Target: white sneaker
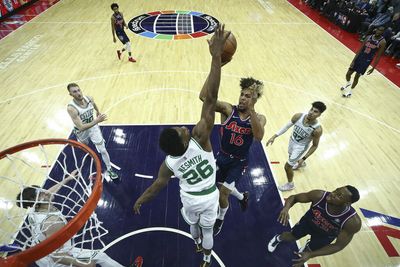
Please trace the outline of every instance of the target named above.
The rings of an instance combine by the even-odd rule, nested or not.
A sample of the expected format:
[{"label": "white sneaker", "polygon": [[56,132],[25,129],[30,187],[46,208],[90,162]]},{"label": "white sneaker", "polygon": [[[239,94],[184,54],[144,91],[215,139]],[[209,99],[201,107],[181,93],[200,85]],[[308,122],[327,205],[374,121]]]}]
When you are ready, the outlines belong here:
[{"label": "white sneaker", "polygon": [[349,87],[352,83],[350,82],[352,81],[348,82],[343,86],[339,89],[342,90],[342,91]]},{"label": "white sneaker", "polygon": [[397,63],[396,66],[398,68],[400,68],[400,63]]},{"label": "white sneaker", "polygon": [[269,241],[268,246],[268,250],[270,253],[274,252],[274,251],[278,245],[279,245],[280,241],[278,241],[278,238],[279,234],[276,235]]},{"label": "white sneaker", "polygon": [[281,191],[289,191],[294,189],[295,187],[293,182],[290,183],[290,182],[286,183],[284,185],[278,186],[278,189]]},{"label": "white sneaker", "polygon": [[306,162],[303,161],[303,162],[300,167],[297,162],[295,164],[292,168],[292,170],[299,170],[297,169],[302,168],[306,166],[307,165]]},{"label": "white sneaker", "polygon": [[343,91],[342,96],[347,98],[351,97],[352,93],[351,87],[350,89],[347,90],[347,89]]}]

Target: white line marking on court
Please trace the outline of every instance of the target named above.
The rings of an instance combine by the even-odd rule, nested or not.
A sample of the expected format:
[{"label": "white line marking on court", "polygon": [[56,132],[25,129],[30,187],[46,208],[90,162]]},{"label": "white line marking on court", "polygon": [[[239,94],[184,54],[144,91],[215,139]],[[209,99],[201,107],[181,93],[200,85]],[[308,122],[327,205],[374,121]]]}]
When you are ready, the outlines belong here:
[{"label": "white line marking on court", "polygon": [[[263,82],[290,90],[294,91],[317,98],[323,99],[327,102],[340,107],[351,111],[361,116],[377,123],[399,134],[400,134],[400,129],[395,128],[371,116],[365,114],[352,108],[337,103],[329,99],[324,96],[317,95],[309,93],[307,91],[296,89],[286,85],[274,82],[263,80]],[[198,71],[185,71],[173,70],[169,71],[161,70],[155,70],[153,71],[125,72],[121,73],[98,76],[87,78],[82,79],[74,81],[78,83],[87,81],[103,79],[119,76],[134,75],[148,74],[149,75],[157,73],[163,73],[167,74],[171,73],[190,74],[203,74],[207,76],[208,72]],[[46,87],[42,89],[33,90],[29,93],[17,96],[1,101],[0,100],[0,104],[3,104],[13,100],[18,99],[23,97],[52,89],[55,89],[61,87],[66,87],[67,83],[63,83],[57,85]],[[151,89],[147,89],[146,91],[137,92],[131,95],[126,97],[116,103],[120,103],[124,101],[128,98],[138,94],[144,93],[148,93],[149,91],[178,90],[198,94],[198,90],[194,90],[175,88],[155,88]],[[241,78],[241,75],[227,74],[222,74],[222,77],[226,77]],[[394,87],[398,87],[397,86],[392,83]],[[114,103],[111,107],[115,107]],[[112,108],[108,108],[107,111],[108,111]]]},{"label": "white line marking on court", "polygon": [[120,169],[121,171],[121,168],[113,163],[111,162],[110,162],[112,167],[113,167],[119,171]]},{"label": "white line marking on court", "polygon": [[[118,238],[111,242],[100,250],[100,252],[103,252],[115,244],[129,237],[143,233],[150,232],[160,231],[163,232],[170,232],[179,234],[187,237],[193,240],[192,236],[188,233],[178,229],[166,227],[151,227],[149,228],[145,228],[133,231],[122,236]],[[225,267],[225,265],[217,254],[213,250],[211,253],[212,255],[221,267]]]},{"label": "white line marking on court", "polygon": [[153,179],[153,176],[140,174],[136,173],[135,172],[135,176],[138,177],[149,179]]}]

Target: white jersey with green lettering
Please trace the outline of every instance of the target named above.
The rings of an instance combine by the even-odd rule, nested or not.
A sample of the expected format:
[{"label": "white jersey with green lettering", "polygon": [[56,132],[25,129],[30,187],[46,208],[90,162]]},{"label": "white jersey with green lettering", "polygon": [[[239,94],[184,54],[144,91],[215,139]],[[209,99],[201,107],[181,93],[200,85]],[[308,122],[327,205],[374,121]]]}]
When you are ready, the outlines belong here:
[{"label": "white jersey with green lettering", "polygon": [[92,102],[87,96],[83,96],[83,97],[88,104],[87,105],[84,109],[80,106],[73,100],[67,105],[69,105],[73,106],[78,112],[78,114],[82,122],[82,124],[86,124],[92,122],[94,119],[94,107]]},{"label": "white jersey with green lettering", "polygon": [[295,122],[292,135],[291,134],[291,139],[296,143],[301,145],[308,146],[312,140],[312,134],[320,125],[318,121],[315,124],[311,125],[306,125],[304,124],[304,120],[307,115],[307,113],[303,113],[299,119]]},{"label": "white jersey with green lettering", "polygon": [[193,137],[190,140],[187,150],[182,156],[176,157],[168,155],[165,160],[167,166],[179,180],[181,190],[188,193],[200,193],[200,195],[209,193],[208,191],[212,192],[215,188],[216,176],[216,166],[213,152],[206,152]]}]

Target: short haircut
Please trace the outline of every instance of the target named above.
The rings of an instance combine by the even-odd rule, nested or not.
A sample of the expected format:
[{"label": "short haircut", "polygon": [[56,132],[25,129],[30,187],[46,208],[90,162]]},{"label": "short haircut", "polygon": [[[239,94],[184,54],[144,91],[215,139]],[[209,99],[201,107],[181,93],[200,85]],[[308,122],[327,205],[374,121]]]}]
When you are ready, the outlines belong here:
[{"label": "short haircut", "polygon": [[37,189],[41,188],[40,187],[36,185],[31,185],[33,186],[26,187],[17,195],[16,199],[16,203],[18,207],[21,207],[26,209],[33,206],[35,203],[37,196]]},{"label": "short haircut", "polygon": [[249,78],[241,78],[240,83],[241,90],[250,89],[255,90],[255,91],[257,94],[257,99],[261,97],[263,93],[263,89],[264,85],[263,82],[262,82],[251,77],[247,77]]},{"label": "short haircut", "polygon": [[75,83],[69,83],[67,86],[68,91],[71,91],[69,90],[73,87],[79,87],[79,85]]},{"label": "short haircut", "polygon": [[321,112],[319,113],[323,113],[326,109],[326,105],[323,102],[319,101],[314,102],[312,103],[312,107],[317,109]]},{"label": "short haircut", "polygon": [[351,202],[353,203],[357,202],[360,198],[360,195],[358,190],[354,187],[350,185],[346,185],[348,186],[344,186],[350,191],[351,195]]},{"label": "short haircut", "polygon": [[171,128],[168,128],[163,130],[160,136],[159,141],[159,145],[162,150],[167,154],[173,156],[178,156],[183,155],[183,154],[185,150],[184,145],[179,134],[175,129]]},{"label": "short haircut", "polygon": [[119,8],[119,5],[116,3],[112,3],[111,6],[112,11],[115,7],[118,8]]}]

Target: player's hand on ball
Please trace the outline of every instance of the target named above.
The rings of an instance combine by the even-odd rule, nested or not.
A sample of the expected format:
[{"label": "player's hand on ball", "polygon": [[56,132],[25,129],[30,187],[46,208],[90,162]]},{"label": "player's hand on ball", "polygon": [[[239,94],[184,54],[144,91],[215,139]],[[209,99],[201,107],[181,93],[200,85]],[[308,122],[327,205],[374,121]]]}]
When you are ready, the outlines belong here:
[{"label": "player's hand on ball", "polygon": [[226,32],[224,31],[225,25],[223,24],[219,24],[216,29],[213,36],[210,40],[207,40],[209,45],[209,49],[212,56],[219,57],[222,55],[225,43],[228,38],[230,34],[230,31]]}]

